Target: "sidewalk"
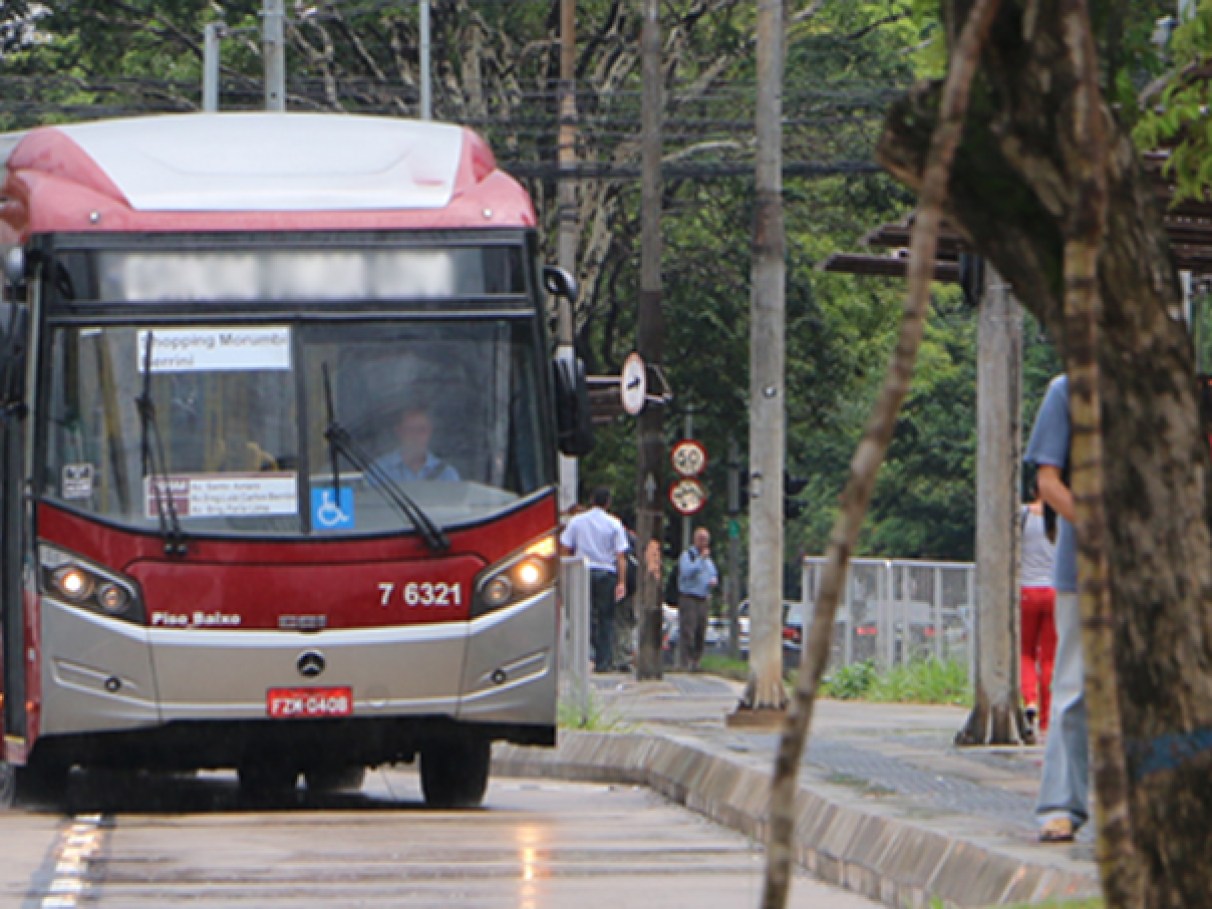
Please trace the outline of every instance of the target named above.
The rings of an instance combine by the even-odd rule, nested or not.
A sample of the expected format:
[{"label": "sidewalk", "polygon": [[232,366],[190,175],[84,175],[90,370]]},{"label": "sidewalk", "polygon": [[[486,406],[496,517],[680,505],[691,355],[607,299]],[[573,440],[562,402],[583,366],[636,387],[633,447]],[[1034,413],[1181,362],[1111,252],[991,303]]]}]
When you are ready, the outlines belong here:
[{"label": "sidewalk", "polygon": [[[1058,897],[1090,896],[1099,893],[1092,833],[1086,829],[1075,844],[1044,846],[1036,842],[1032,813],[1043,747],[956,748],[952,740],[969,713],[963,708],[824,700],[817,703],[800,779],[797,831],[799,861],[819,877],[893,906],[926,906],[934,896],[955,907],[986,907]],[[494,754],[494,773],[642,784],[744,833],[761,838],[778,732],[730,727],[724,721],[736,706],[742,685],[716,676],[672,673],[660,681],[639,682],[627,675],[593,676],[595,695],[605,717],[621,720],[618,732],[562,732],[557,749],[501,747]]]}]

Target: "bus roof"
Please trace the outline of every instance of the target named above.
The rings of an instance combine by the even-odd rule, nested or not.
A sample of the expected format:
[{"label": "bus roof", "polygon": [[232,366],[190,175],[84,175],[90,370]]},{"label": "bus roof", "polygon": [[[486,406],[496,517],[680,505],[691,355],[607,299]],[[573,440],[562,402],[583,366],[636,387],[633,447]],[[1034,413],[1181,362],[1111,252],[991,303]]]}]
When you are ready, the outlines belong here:
[{"label": "bus roof", "polygon": [[175,231],[470,228],[534,226],[536,216],[526,191],[498,168],[490,149],[474,131],[448,124],[340,114],[282,113],[220,113],[171,115],[49,126],[0,137],[0,156],[8,157],[0,216],[9,243],[35,233],[101,231]]}]

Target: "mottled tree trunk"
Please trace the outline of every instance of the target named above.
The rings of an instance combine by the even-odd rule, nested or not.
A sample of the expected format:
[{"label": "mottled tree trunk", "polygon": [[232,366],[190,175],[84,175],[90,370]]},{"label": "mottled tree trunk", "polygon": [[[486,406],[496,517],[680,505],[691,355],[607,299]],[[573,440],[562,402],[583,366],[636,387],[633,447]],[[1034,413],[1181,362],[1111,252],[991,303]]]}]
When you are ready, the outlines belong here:
[{"label": "mottled tree trunk", "polygon": [[[1118,763],[1127,792],[1126,816],[1113,818],[1111,835],[1130,837],[1128,863],[1141,870],[1141,896],[1129,896],[1135,883],[1117,879],[1105,846],[1100,852],[1109,905],[1122,908],[1204,906],[1212,889],[1212,785],[1212,555],[1209,536],[1206,443],[1200,431],[1191,347],[1180,319],[1180,291],[1152,190],[1128,137],[1103,106],[1107,211],[1089,293],[1101,304],[1094,339],[1065,317],[1066,277],[1080,278],[1071,258],[1082,253],[1072,240],[1093,235],[1078,223],[1090,189],[1088,133],[1079,127],[1084,62],[1073,41],[1071,5],[1006,1],[981,60],[980,83],[949,187],[947,213],[951,222],[1014,285],[1016,297],[1042,320],[1065,354],[1070,371],[1086,360],[1097,387],[1088,390],[1101,418],[1105,487],[1096,506],[1105,513],[1106,616],[1101,618],[1083,589],[1084,647],[1098,643],[1098,629],[1110,627],[1121,736],[1108,733],[1104,717],[1093,718],[1095,774],[1099,802],[1114,805],[1126,794],[1114,791]],[[894,107],[878,150],[883,164],[910,186],[919,185],[938,105],[938,86],[925,86]],[[1092,706],[1106,687],[1107,677],[1097,669],[1100,653],[1091,653],[1087,691]],[[951,18],[968,3],[945,3]],[[1083,585],[1090,571],[1088,550],[1083,552]],[[1094,343],[1085,357],[1082,343]]]}]

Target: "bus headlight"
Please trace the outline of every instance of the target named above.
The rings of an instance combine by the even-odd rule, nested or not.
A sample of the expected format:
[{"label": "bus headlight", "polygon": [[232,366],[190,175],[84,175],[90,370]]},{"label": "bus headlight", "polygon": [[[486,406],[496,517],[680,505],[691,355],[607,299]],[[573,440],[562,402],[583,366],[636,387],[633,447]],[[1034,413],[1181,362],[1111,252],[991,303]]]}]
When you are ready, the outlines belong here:
[{"label": "bus headlight", "polygon": [[63,597],[74,602],[80,602],[91,596],[95,585],[91,576],[75,565],[64,565],[54,570],[51,575],[54,586]]},{"label": "bus headlight", "polygon": [[39,546],[42,583],[40,592],[61,601],[104,615],[138,623],[143,623],[144,611],[136,582],[93,563],[75,554],[51,545],[44,544]]},{"label": "bus headlight", "polygon": [[516,601],[530,597],[553,585],[558,571],[557,546],[554,536],[548,535],[533,542],[523,549],[481,573],[475,584],[476,595],[472,610],[473,617],[507,606]]},{"label": "bus headlight", "polygon": [[115,584],[107,582],[102,584],[98,590],[96,599],[104,612],[111,615],[123,615],[131,605],[131,596],[125,589]]}]

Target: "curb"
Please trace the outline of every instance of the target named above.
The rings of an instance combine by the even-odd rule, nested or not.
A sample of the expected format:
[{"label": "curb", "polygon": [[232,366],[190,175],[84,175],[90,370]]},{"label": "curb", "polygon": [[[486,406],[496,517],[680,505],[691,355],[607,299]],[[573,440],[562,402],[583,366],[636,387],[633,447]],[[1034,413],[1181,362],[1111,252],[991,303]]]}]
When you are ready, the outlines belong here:
[{"label": "curb", "polygon": [[[880,813],[880,806],[856,808],[801,784],[795,809],[796,860],[815,877],[893,907],[927,907],[934,898],[955,909],[971,909],[1047,899],[1099,896],[1098,877],[1074,866],[1058,853],[1053,863],[956,836],[929,826]],[[719,756],[687,743],[642,733],[561,732],[557,749],[496,745],[493,755],[493,772],[511,776],[557,778],[576,781],[642,785],[721,824],[760,841],[765,841],[769,773]]]}]

